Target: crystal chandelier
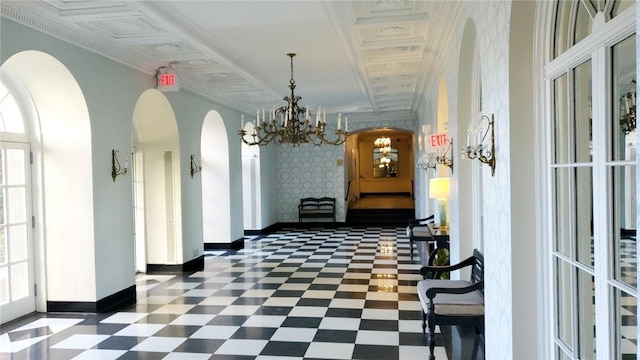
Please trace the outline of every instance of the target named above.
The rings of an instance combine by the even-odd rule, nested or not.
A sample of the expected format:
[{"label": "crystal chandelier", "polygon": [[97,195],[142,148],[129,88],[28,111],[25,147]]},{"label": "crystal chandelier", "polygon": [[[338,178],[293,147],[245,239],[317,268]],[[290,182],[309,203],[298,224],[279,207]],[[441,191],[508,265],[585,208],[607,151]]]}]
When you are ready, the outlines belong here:
[{"label": "crystal chandelier", "polygon": [[315,115],[311,114],[309,107],[302,107],[297,104],[301,97],[294,94],[295,84],[293,76],[293,58],[296,53],[287,53],[291,60],[291,78],[288,86],[291,91],[290,97],[285,96],[286,105],[279,107],[273,107],[267,114],[264,109],[256,111],[256,119],[251,134],[244,130],[244,115],[242,115],[241,128],[238,133],[244,143],[251,145],[266,145],[272,142],[279,144],[287,143],[295,146],[300,144],[307,143],[318,145],[326,144],[337,145],[344,143],[348,134],[348,120],[345,115],[345,130],[341,130],[342,115],[338,112],[335,138],[329,139],[325,135],[326,121],[326,110],[319,107]]}]

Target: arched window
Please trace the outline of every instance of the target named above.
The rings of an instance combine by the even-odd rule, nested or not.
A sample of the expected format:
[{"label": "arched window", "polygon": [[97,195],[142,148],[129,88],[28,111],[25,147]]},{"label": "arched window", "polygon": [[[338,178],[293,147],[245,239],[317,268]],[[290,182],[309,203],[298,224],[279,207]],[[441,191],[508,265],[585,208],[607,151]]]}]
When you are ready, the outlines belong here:
[{"label": "arched window", "polygon": [[552,242],[549,247],[551,267],[548,292],[553,295],[551,351],[556,359],[635,358],[637,351],[637,270],[635,176],[636,171],[635,146],[635,116],[636,46],[634,1],[558,1],[553,5],[555,24],[550,41],[552,60],[544,66],[548,105],[547,134],[549,144],[546,170],[549,178],[547,213],[550,221],[546,231]]}]

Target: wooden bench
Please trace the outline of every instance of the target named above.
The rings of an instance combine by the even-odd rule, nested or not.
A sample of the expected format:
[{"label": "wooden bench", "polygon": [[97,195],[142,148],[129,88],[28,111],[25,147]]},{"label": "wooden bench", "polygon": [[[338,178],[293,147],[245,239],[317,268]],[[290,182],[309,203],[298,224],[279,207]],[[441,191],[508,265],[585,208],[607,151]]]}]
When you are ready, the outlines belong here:
[{"label": "wooden bench", "polygon": [[[426,266],[421,268],[420,272],[425,279],[418,282],[417,290],[422,309],[423,319],[423,332],[425,332],[428,324],[428,340],[430,351],[429,359],[434,360],[435,332],[436,325],[445,325],[474,326],[477,335],[484,331],[484,271],[483,254],[475,248],[473,255],[460,263],[448,266]],[[470,280],[442,280],[441,275],[467,267],[472,266]]]},{"label": "wooden bench", "polygon": [[336,213],[335,198],[326,197],[318,198],[307,197],[300,200],[300,204],[298,205],[299,221],[300,223],[305,218],[331,218],[335,224],[336,220]]}]

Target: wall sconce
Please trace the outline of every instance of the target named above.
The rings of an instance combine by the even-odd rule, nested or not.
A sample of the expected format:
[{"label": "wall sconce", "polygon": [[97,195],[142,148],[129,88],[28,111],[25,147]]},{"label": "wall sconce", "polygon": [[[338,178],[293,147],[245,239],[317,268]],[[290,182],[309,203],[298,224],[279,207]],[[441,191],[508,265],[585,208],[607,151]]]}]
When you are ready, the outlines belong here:
[{"label": "wall sconce", "polygon": [[190,172],[192,179],[194,175],[194,174],[199,172],[202,170],[202,166],[198,165],[195,159],[195,155],[191,155],[190,158]]},{"label": "wall sconce", "polygon": [[417,167],[422,169],[426,171],[429,169],[434,169],[435,171],[436,165],[436,157],[434,153],[430,153],[432,154],[428,154],[420,155],[417,162]]},{"label": "wall sconce", "polygon": [[[620,125],[625,135],[627,135],[632,132],[636,130],[636,92],[637,91],[633,90],[623,95],[620,99]],[[633,79],[632,83],[635,87],[636,81]]]},{"label": "wall sconce", "polygon": [[128,168],[127,170],[128,160],[125,161],[125,167],[121,169],[121,166],[117,157],[118,150],[116,150],[112,149],[112,164],[111,175],[114,183],[116,178],[119,175],[123,175],[127,174]]},{"label": "wall sconce", "polygon": [[453,144],[453,139],[448,139],[446,141],[449,145],[445,149],[441,148],[436,151],[435,162],[442,165],[449,167],[453,174],[453,164],[454,166],[453,157],[453,152],[452,148]]},{"label": "wall sconce", "polygon": [[[487,116],[482,115],[480,123],[476,129],[470,127],[467,132],[467,146],[462,149],[463,155],[472,160],[477,159],[482,163],[487,164],[491,169],[491,175],[494,176],[495,172],[495,146],[494,123],[494,114],[492,114],[490,120]],[[489,132],[491,133],[490,140],[490,145],[487,150],[484,144],[484,140]],[[488,125],[485,131],[483,133],[482,120],[486,120]]]},{"label": "wall sconce", "polygon": [[449,177],[442,177],[440,178],[431,178],[429,184],[429,198],[438,200],[439,210],[439,228],[447,228],[447,199],[449,196]]}]

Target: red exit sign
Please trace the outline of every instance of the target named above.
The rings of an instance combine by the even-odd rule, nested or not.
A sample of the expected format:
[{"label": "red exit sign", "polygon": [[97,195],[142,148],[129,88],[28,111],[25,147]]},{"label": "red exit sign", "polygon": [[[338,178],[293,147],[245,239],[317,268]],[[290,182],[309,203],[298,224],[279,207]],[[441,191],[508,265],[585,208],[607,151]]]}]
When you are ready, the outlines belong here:
[{"label": "red exit sign", "polygon": [[179,78],[175,72],[159,72],[157,76],[157,89],[161,91],[179,91]]},{"label": "red exit sign", "polygon": [[447,133],[436,133],[438,134],[434,134],[430,135],[429,140],[429,144],[427,145],[433,149],[435,149],[443,147],[448,146],[448,144]]}]

